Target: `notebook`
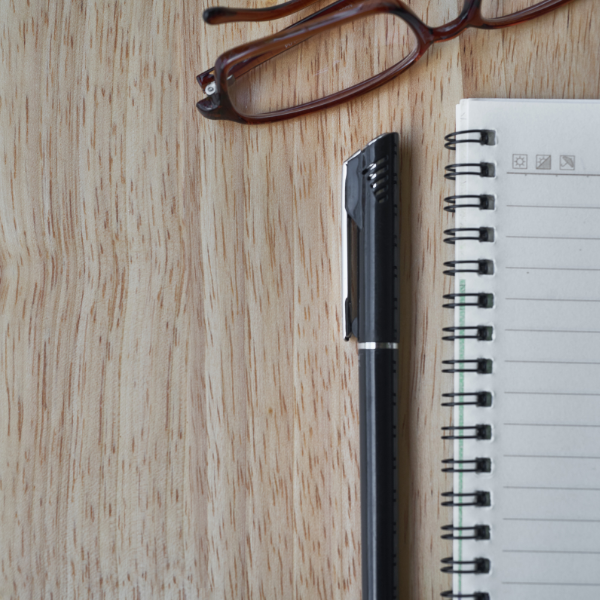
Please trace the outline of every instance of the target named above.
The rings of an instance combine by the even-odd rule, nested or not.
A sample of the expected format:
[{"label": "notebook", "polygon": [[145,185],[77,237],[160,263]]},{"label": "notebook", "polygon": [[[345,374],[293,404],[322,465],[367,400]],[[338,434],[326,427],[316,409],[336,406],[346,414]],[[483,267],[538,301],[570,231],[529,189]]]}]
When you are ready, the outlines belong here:
[{"label": "notebook", "polygon": [[443,364],[446,371],[453,372],[454,389],[444,394],[444,404],[453,407],[453,426],[443,430],[446,437],[454,440],[454,456],[444,462],[444,469],[453,473],[453,491],[443,494],[442,503],[452,507],[453,522],[443,533],[453,541],[453,555],[441,566],[453,575],[453,590],[443,597],[501,600],[597,600],[600,596],[600,101],[473,100],[461,100],[456,113],[457,133],[447,136],[450,161],[445,176],[455,180],[455,195],[445,199],[445,208],[455,215],[454,227],[446,232],[446,240],[455,245],[455,260],[446,263],[446,273],[454,278],[454,293],[445,296],[445,305],[454,310],[454,327],[446,328],[445,337],[454,342],[454,359]]}]

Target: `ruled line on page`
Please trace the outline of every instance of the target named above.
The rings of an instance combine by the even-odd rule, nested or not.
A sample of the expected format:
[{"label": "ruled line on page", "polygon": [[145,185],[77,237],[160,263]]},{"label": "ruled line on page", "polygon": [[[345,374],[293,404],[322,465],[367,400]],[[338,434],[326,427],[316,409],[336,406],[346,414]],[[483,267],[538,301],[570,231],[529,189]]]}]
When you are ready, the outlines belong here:
[{"label": "ruled line on page", "polygon": [[600,271],[600,268],[583,268],[561,267],[542,267],[520,266],[506,266],[505,269],[520,270],[537,270],[560,271],[572,271],[595,272]]},{"label": "ruled line on page", "polygon": [[502,426],[517,426],[540,427],[554,427],[577,428],[600,428],[600,424],[596,425],[590,424],[573,424],[555,423],[557,424],[549,423],[523,423],[505,422]]},{"label": "ruled line on page", "polygon": [[532,329],[507,328],[503,330],[506,332],[516,332],[539,333],[557,333],[580,334],[600,334],[600,330],[564,330]]},{"label": "ruled line on page", "polygon": [[555,396],[571,396],[592,397],[596,397],[600,398],[600,394],[594,393],[563,392],[551,392],[529,391],[503,391],[502,394],[513,395],[532,395]]},{"label": "ruled line on page", "polygon": [[506,298],[507,301],[537,301],[542,302],[540,301],[557,302],[569,302],[576,303],[580,302],[593,303],[600,303],[600,299],[567,299],[545,298],[520,298],[517,297],[513,298]]},{"label": "ruled line on page", "polygon": [[532,175],[543,176],[566,177],[600,177],[600,174],[586,173],[572,173],[542,172],[541,171],[535,172],[527,171],[529,172],[510,172],[510,171],[505,174],[514,175],[520,175],[525,176]]},{"label": "ruled line on page", "polygon": [[534,239],[557,240],[566,240],[589,241],[600,241],[600,237],[578,237],[556,236],[535,236],[513,235],[505,235],[504,238],[519,239]]},{"label": "ruled line on page", "polygon": [[581,523],[596,523],[600,524],[600,520],[592,519],[571,519],[549,518],[540,518],[518,517],[505,517],[501,520],[508,521],[533,521],[540,522]]},{"label": "ruled line on page", "polygon": [[582,456],[548,455],[537,455],[515,454],[504,454],[503,457],[508,458],[534,458],[557,459],[562,459],[591,460],[599,460],[600,456]]},{"label": "ruled line on page", "polygon": [[557,209],[591,209],[595,210],[600,209],[600,206],[581,206],[559,205],[533,205],[511,204],[507,204],[506,207],[528,208]]},{"label": "ruled line on page", "polygon": [[562,554],[585,555],[600,555],[600,551],[581,551],[559,550],[529,550],[525,549],[521,550],[517,549],[503,549],[502,552],[507,553],[517,553],[540,554]]},{"label": "ruled line on page", "polygon": [[588,491],[593,492],[600,492],[600,488],[584,488],[568,487],[536,486],[504,486],[504,489],[525,490],[530,490],[537,491],[541,490],[552,491],[579,491],[584,492]]},{"label": "ruled line on page", "polygon": [[503,585],[514,585],[533,586],[537,585],[542,586],[552,586],[575,587],[600,587],[600,583],[569,583],[547,582],[502,582]]},{"label": "ruled line on page", "polygon": [[552,361],[530,360],[505,360],[504,363],[529,364],[551,364],[574,365],[600,365],[600,362],[590,362],[568,361]]}]

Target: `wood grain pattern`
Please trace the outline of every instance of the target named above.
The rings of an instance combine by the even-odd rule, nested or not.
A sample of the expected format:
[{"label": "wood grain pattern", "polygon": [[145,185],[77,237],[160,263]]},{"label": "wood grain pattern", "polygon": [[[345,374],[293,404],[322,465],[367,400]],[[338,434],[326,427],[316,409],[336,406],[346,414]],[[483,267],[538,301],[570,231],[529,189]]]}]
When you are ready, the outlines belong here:
[{"label": "wood grain pattern", "polygon": [[[342,107],[285,123],[252,127],[203,120],[193,105],[201,93],[193,78],[227,48],[279,29],[292,21],[207,27],[201,22],[202,5],[181,0],[126,1],[0,0],[0,365],[0,598],[360,599],[360,526],[357,358],[355,347],[340,337],[339,232],[340,163],[383,131],[399,131],[402,145],[402,384],[401,446],[402,598],[435,599],[450,583],[439,571],[440,558],[451,554],[438,529],[451,518],[438,499],[451,482],[440,474],[440,460],[450,452],[438,436],[451,417],[440,405],[440,393],[450,388],[439,363],[451,350],[441,344],[440,330],[451,319],[441,308],[441,295],[451,287],[440,271],[451,250],[442,246],[442,231],[451,224],[440,203],[452,187],[441,177],[449,156],[441,137],[454,128],[454,106],[461,97],[600,97],[600,18],[594,0],[580,0],[540,20],[500,32],[470,31],[433,49],[406,74],[378,91]],[[432,26],[446,21],[460,1],[412,0],[409,5]]]}]

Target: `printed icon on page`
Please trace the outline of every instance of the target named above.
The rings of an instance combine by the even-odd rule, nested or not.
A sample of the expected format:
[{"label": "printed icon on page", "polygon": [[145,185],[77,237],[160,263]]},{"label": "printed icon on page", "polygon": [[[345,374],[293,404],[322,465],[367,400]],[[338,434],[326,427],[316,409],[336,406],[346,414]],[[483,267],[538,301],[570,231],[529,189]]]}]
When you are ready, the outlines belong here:
[{"label": "printed icon on page", "polygon": [[541,170],[551,170],[551,155],[536,155],[536,169]]},{"label": "printed icon on page", "polygon": [[575,156],[571,155],[560,155],[560,170],[575,170]]},{"label": "printed icon on page", "polygon": [[527,169],[528,163],[528,158],[526,154],[513,154],[512,165],[514,169]]}]

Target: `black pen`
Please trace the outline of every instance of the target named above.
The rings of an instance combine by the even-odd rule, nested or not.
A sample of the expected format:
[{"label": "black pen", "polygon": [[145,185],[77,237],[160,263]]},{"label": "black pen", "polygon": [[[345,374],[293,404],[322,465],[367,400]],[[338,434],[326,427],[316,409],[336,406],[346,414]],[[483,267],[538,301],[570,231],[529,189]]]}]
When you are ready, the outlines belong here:
[{"label": "black pen", "polygon": [[346,161],[343,166],[342,200],[342,275],[344,336],[347,341],[352,335],[358,339],[359,367],[361,508],[362,552],[362,578],[363,600],[389,600],[398,596],[397,469],[397,387],[399,260],[399,139],[398,133],[386,133],[376,138]]}]

